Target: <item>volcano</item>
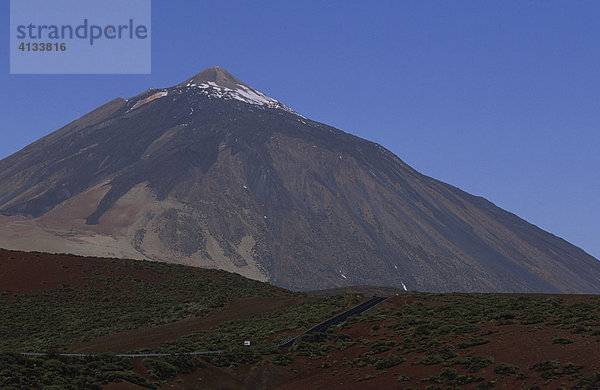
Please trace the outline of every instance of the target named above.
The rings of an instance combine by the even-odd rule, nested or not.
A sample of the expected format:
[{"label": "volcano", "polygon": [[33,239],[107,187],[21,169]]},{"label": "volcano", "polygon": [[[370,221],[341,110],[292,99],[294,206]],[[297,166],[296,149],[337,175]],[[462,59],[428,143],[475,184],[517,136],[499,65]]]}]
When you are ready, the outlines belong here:
[{"label": "volcano", "polygon": [[382,285],[427,291],[600,293],[600,262],[582,250],[483,199],[415,171],[382,146],[309,119],[247,85],[218,66],[206,70],[171,88],[151,89],[129,99],[115,99],[6,158],[0,162],[0,248],[154,260],[227,270],[295,290],[320,289],[356,285]]}]

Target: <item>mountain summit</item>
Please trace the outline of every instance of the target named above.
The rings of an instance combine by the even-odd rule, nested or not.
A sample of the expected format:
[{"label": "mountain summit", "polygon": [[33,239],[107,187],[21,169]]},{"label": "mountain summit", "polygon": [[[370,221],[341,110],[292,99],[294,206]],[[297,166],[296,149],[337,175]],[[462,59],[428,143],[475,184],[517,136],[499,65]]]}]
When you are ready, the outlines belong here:
[{"label": "mountain summit", "polygon": [[115,99],[0,162],[0,247],[6,248],[147,259],[223,269],[292,289],[312,289],[356,285],[385,285],[425,291],[545,292],[600,293],[600,262],[580,249],[485,200],[419,173],[381,146],[301,116],[283,104],[250,87],[221,68],[209,68],[174,87],[149,90],[129,99]]},{"label": "mountain summit", "polygon": [[213,98],[219,98],[229,100],[234,99],[246,103],[273,108],[280,108],[292,112],[293,111],[281,103],[252,88],[235,77],[225,70],[220,67],[214,67],[206,69],[175,87],[184,88],[189,92],[190,88]]},{"label": "mountain summit", "polygon": [[216,86],[232,89],[237,89],[239,86],[250,87],[219,66],[214,67],[208,68],[178,85],[180,87],[189,86],[193,84],[198,85],[212,83],[216,84]]}]

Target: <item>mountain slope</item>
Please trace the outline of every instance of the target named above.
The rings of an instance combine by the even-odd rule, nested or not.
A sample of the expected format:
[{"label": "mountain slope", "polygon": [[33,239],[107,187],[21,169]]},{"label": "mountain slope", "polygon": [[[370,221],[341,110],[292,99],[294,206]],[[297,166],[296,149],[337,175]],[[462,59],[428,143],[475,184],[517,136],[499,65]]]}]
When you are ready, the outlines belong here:
[{"label": "mountain slope", "polygon": [[174,87],[147,91],[128,100],[116,99],[0,162],[0,208],[1,216],[0,246],[31,250],[46,250],[108,256],[143,258],[224,269],[293,289],[316,289],[359,284],[405,286],[409,289],[435,291],[459,291],[600,292],[600,263],[580,249],[479,198],[419,173],[381,146],[308,119],[245,84],[219,67],[204,71]]}]

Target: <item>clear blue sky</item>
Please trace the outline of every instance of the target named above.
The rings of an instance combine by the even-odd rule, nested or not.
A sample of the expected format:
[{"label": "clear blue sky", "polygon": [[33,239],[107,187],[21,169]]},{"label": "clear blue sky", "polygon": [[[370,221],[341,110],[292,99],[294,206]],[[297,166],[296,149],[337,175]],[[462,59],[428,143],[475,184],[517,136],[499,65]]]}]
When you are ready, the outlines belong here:
[{"label": "clear blue sky", "polygon": [[250,85],[309,117],[381,144],[421,172],[481,196],[600,257],[600,3],[596,1],[397,1],[260,1],[154,0],[152,10],[152,75],[9,75],[8,40],[8,1],[1,2],[0,19],[5,35],[0,76],[2,116],[0,158],[7,156],[88,111],[117,96],[132,96],[150,87],[172,86],[209,66],[220,65]]}]

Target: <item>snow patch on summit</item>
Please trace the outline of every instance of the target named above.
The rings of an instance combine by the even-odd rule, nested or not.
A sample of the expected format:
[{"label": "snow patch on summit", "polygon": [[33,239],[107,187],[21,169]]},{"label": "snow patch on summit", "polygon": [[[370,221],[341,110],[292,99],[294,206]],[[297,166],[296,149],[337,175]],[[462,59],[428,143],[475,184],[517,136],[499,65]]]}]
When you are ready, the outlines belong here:
[{"label": "snow patch on summit", "polygon": [[278,104],[279,102],[275,100],[268,97],[260,92],[256,91],[244,86],[240,86],[241,88],[236,90],[237,94],[239,95],[234,98],[243,101],[253,104],[257,104],[261,105],[266,104],[266,105],[273,104]]},{"label": "snow patch on summit", "polygon": [[185,85],[188,88],[195,88],[200,89],[202,93],[212,98],[222,98],[226,100],[237,100],[249,104],[270,108],[279,108],[294,114],[301,116],[291,109],[280,102],[258,91],[241,84],[237,84],[237,88],[233,89],[221,86],[212,81],[205,82],[197,84],[191,81]]}]

